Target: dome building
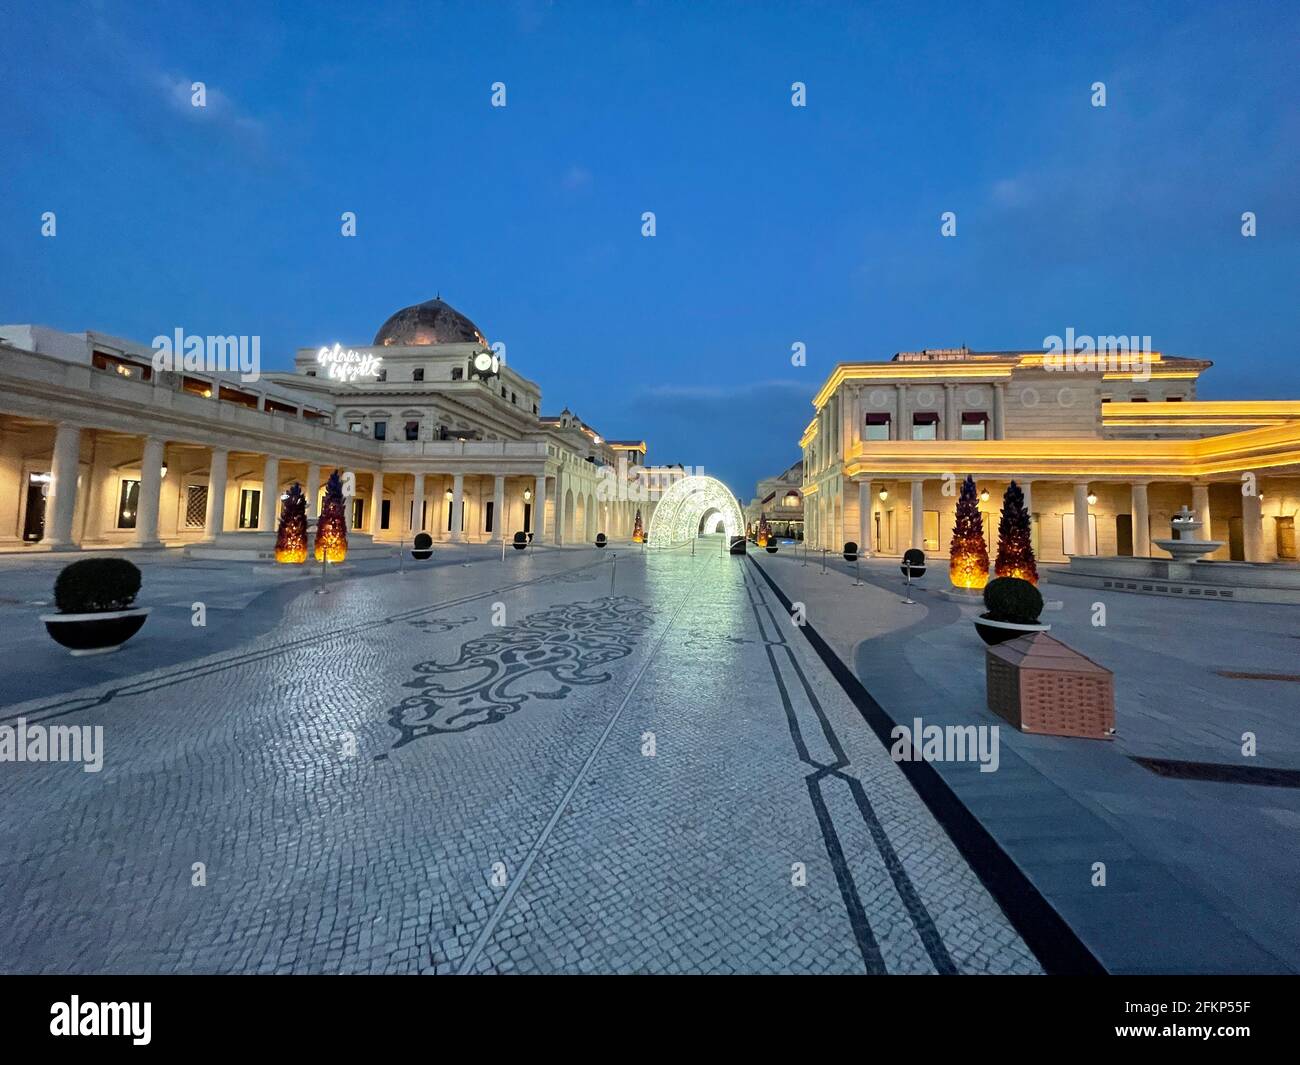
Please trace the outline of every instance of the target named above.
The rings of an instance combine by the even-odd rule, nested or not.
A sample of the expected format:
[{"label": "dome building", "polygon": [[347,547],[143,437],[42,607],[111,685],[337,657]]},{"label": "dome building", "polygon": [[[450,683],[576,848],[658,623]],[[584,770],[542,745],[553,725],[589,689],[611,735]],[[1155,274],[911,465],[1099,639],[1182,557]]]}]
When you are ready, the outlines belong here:
[{"label": "dome building", "polygon": [[508,364],[504,345],[492,345],[474,321],[438,297],[391,313],[365,348],[336,343],[298,349],[293,371],[246,376],[224,369],[158,368],[151,346],[91,331],[74,335],[38,326],[0,326],[0,439],[23,439],[24,451],[10,463],[22,484],[0,493],[0,547],[40,544],[56,548],[181,546],[197,557],[270,558],[281,496],[294,481],[302,484],[314,517],[328,476],[335,468],[354,476],[348,516],[353,553],[365,553],[375,542],[398,544],[425,530],[436,540],[482,543],[529,533],[535,543],[591,543],[599,531],[614,539],[630,537],[637,506],[648,522],[648,506],[617,492],[617,474],[644,463],[645,441],[611,441],[566,409],[557,417],[543,416],[541,387]]}]

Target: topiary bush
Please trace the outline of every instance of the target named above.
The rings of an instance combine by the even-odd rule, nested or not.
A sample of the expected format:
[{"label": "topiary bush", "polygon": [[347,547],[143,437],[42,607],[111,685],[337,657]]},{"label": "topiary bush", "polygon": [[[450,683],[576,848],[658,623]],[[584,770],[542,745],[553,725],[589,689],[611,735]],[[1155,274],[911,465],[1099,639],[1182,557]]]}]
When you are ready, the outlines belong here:
[{"label": "topiary bush", "polygon": [[131,608],[141,586],[140,570],[131,562],[118,558],[87,558],[72,563],[61,570],[56,580],[54,594],[58,612],[72,614],[112,612]]},{"label": "topiary bush", "polygon": [[427,550],[431,549],[433,541],[431,536],[426,532],[420,532],[415,537],[413,543],[414,550]]},{"label": "topiary bush", "polygon": [[990,619],[1018,624],[1037,624],[1043,608],[1043,596],[1030,581],[1015,577],[999,577],[989,582],[984,588],[983,597]]}]

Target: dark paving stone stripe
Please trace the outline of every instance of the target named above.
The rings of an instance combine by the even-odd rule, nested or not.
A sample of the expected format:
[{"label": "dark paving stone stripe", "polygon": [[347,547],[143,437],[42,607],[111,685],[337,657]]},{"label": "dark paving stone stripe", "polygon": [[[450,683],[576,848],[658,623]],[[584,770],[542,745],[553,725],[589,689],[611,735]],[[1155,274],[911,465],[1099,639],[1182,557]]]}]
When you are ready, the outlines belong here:
[{"label": "dark paving stone stripe", "polygon": [[183,668],[141,684],[129,683],[108,688],[92,696],[51,703],[26,713],[16,713],[0,718],[0,722],[15,720],[22,716],[32,723],[51,720],[94,707],[102,706],[117,699],[145,694],[236,667],[255,663],[309,644],[316,644],[386,625],[390,625],[522,588],[560,579],[582,570],[605,564],[603,559],[559,572],[422,607],[418,607],[392,615],[321,633],[316,633],[269,647],[239,653],[213,663]]},{"label": "dark paving stone stripe", "polygon": [[1163,759],[1129,755],[1133,761],[1159,776],[1177,779],[1224,783],[1233,783],[1286,788],[1300,788],[1300,770]]},{"label": "dark paving stone stripe", "polygon": [[1250,672],[1242,672],[1218,670],[1217,675],[1231,679],[1240,679],[1291,682],[1300,682],[1300,674],[1281,674]]},{"label": "dark paving stone stripe", "polygon": [[[770,606],[762,597],[753,580],[747,574],[745,583],[751,607],[761,632],[764,626],[759,607],[766,611],[777,641],[766,640],[768,657],[785,708],[787,720],[801,760],[815,769],[806,778],[806,784],[812,797],[826,848],[835,870],[851,923],[869,973],[886,971],[873,969],[872,965],[883,962],[851,874],[844,864],[842,848],[820,790],[822,781],[829,777],[845,782],[853,795],[860,813],[899,896],[936,971],[942,974],[954,974],[958,971],[933,920],[877,816],[860,780],[838,771],[851,764],[842,744]],[[797,719],[773,652],[774,644],[782,647],[818,720],[823,733],[837,759],[834,766],[823,766],[810,759],[798,727]]]},{"label": "dark paving stone stripe", "polygon": [[[1042,965],[1051,974],[1102,974],[1104,967],[973,814],[963,804],[933,766],[924,760],[896,764]],[[803,634],[887,751],[893,746],[891,732],[895,722],[810,622],[801,626]],[[787,611],[793,612],[793,603],[753,554],[747,556]]]}]

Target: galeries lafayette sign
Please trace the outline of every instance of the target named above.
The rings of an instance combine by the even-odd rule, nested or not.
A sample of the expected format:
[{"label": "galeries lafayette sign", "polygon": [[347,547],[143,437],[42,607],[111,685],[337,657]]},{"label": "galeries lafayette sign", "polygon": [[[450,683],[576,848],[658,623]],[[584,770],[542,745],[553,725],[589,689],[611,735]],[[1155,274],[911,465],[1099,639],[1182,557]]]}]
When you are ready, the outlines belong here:
[{"label": "galeries lafayette sign", "polygon": [[383,358],[349,349],[345,350],[337,343],[330,347],[322,347],[317,354],[317,362],[326,368],[328,377],[334,380],[349,382],[355,381],[360,377],[377,377],[380,369]]}]

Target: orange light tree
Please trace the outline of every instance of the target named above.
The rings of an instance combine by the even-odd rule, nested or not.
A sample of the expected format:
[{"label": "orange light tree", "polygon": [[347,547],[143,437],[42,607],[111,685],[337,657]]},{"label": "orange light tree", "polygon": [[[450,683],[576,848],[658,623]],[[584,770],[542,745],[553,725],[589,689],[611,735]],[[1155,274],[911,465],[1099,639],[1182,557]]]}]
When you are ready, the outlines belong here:
[{"label": "orange light tree", "polygon": [[634,526],[632,534],[632,543],[643,543],[645,539],[645,535],[642,522],[641,510],[638,508],[635,515]]},{"label": "orange light tree", "polygon": [[982,517],[978,509],[978,495],[974,479],[968,475],[963,484],[956,508],[955,522],[950,545],[950,580],[955,587],[966,589],[982,589],[988,582],[989,564],[987,546],[984,538]]},{"label": "orange light tree", "polygon": [[307,538],[306,501],[299,484],[295,482],[287,492],[282,505],[277,531],[275,557],[276,563],[302,564],[307,559]]},{"label": "orange light tree", "polygon": [[771,534],[765,514],[765,512],[761,512],[758,527],[756,533],[755,542],[758,547],[766,547],[771,539]]},{"label": "orange light tree", "polygon": [[347,528],[344,497],[338,469],[334,470],[329,479],[316,528],[314,548],[314,556],[317,561],[325,560],[331,563],[339,563],[345,560],[347,552]]},{"label": "orange light tree", "polygon": [[1038,576],[1031,538],[1031,517],[1025,505],[1023,490],[1012,480],[1004,495],[999,525],[999,542],[995,565],[996,577],[1017,577],[1037,585]]}]

